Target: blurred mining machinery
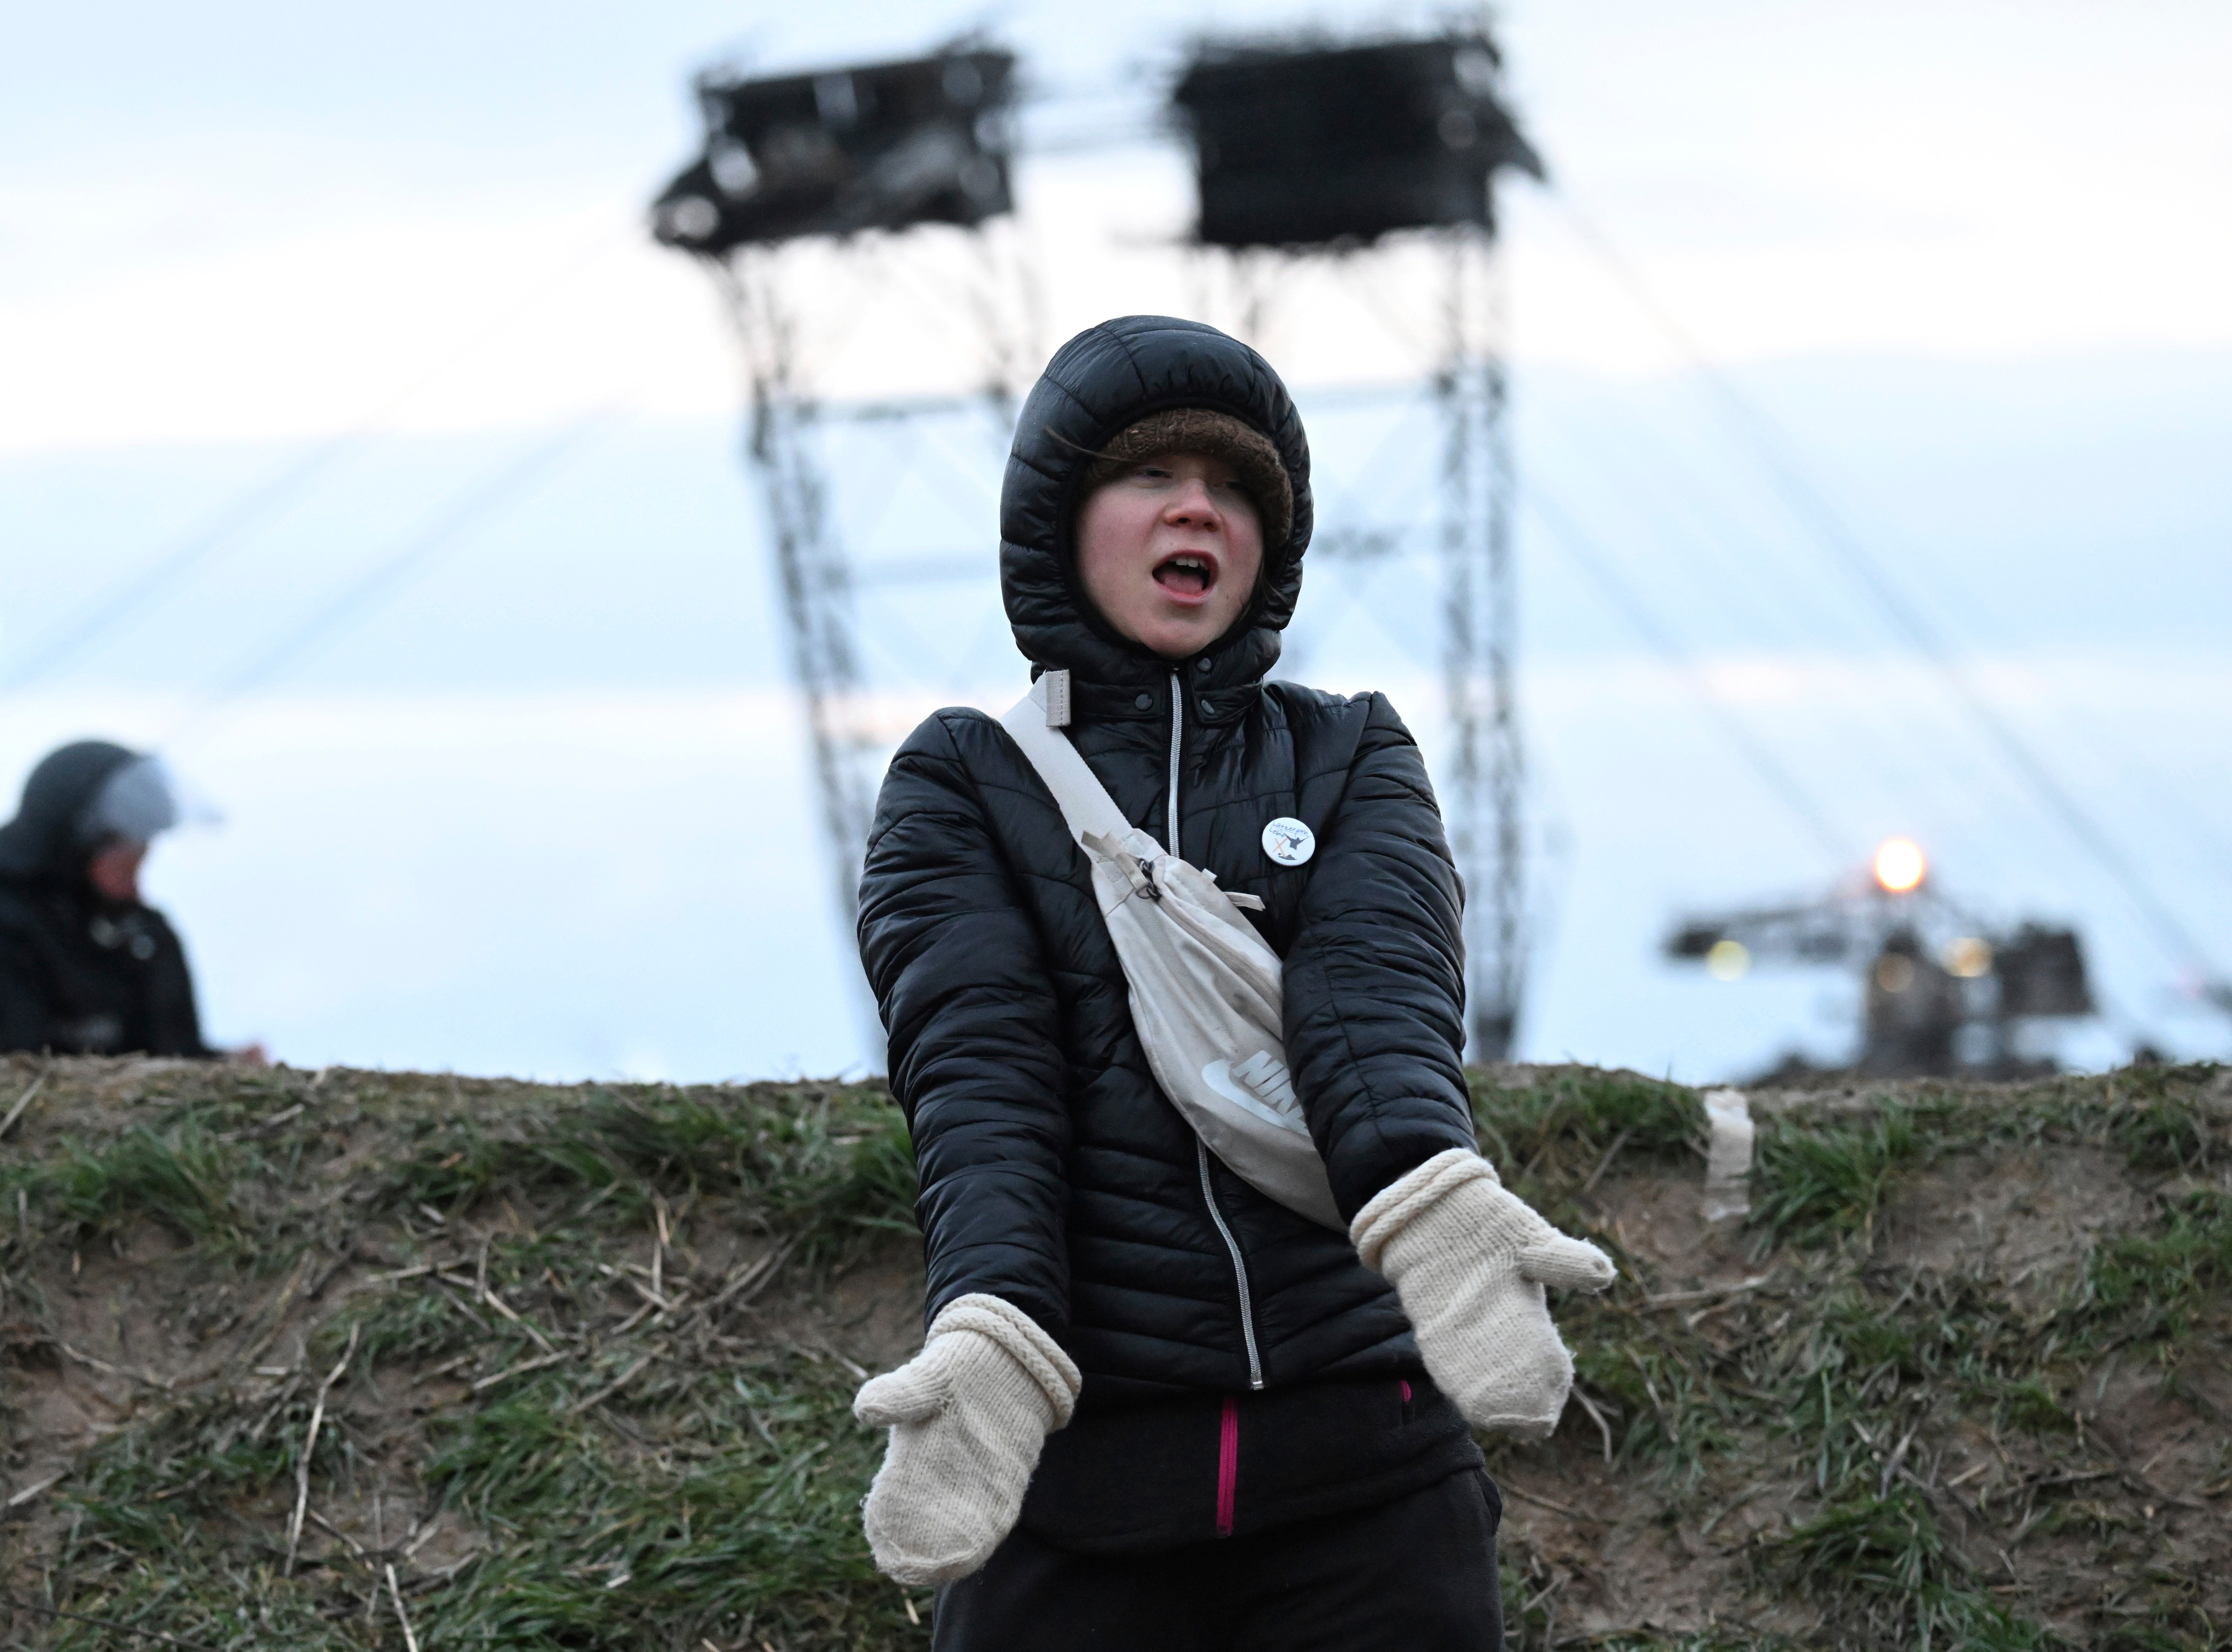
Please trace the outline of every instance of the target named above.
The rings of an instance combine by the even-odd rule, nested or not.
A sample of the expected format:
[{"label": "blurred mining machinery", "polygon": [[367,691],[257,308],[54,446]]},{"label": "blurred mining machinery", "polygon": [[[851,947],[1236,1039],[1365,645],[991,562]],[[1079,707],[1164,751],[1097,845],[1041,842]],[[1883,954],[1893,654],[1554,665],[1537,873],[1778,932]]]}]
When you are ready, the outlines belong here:
[{"label": "blurred mining machinery", "polygon": [[[849,931],[876,787],[877,742],[867,725],[853,571],[830,523],[830,486],[812,441],[823,411],[801,358],[802,313],[815,296],[785,281],[776,249],[805,240],[853,244],[866,231],[898,232],[931,224],[971,232],[1011,211],[1009,119],[1014,99],[1014,57],[1002,50],[956,49],[931,58],[751,81],[707,75],[697,86],[706,133],[704,152],[652,204],[652,232],[663,244],[697,255],[717,281],[746,360],[751,413],[745,454],[762,493],[792,677],[803,703],[836,906]],[[976,295],[989,346],[989,395],[1010,405],[1029,349],[1005,321],[1019,308],[989,290]],[[989,288],[1002,284],[988,248],[983,276]]]},{"label": "blurred mining machinery", "polygon": [[[1197,227],[1182,256],[1223,261],[1251,296],[1239,330],[1252,336],[1272,288],[1307,261],[1338,260],[1357,284],[1378,280],[1370,254],[1388,236],[1432,246],[1445,264],[1442,353],[1432,383],[1443,431],[1438,606],[1424,592],[1413,612],[1440,616],[1438,644],[1454,748],[1438,778],[1467,887],[1471,1057],[1505,1059],[1521,1013],[1527,950],[1522,754],[1515,700],[1511,464],[1492,188],[1501,172],[1544,172],[1499,97],[1499,55],[1483,32],[1353,44],[1204,44],[1194,48],[1171,87],[1161,123],[1191,141],[1197,191]],[[802,323],[846,302],[876,303],[873,280],[914,274],[937,236],[963,236],[982,255],[963,305],[982,340],[986,405],[1009,414],[1046,352],[1036,328],[1036,279],[1010,222],[1018,75],[1013,55],[972,42],[926,57],[772,78],[702,77],[704,150],[653,203],[653,234],[706,264],[727,299],[750,374],[749,464],[762,494],[793,675],[808,713],[820,806],[840,911],[849,923],[882,748],[862,709],[867,690],[853,595],[860,578],[832,528],[833,478],[813,439],[834,412],[817,397],[798,342]],[[815,241],[829,254],[815,273],[867,272],[839,295],[779,262],[781,248]]]},{"label": "blurred mining machinery", "polygon": [[[1868,868],[1823,898],[1801,904],[1690,919],[1679,924],[1665,943],[1665,954],[1674,960],[1701,962],[1717,980],[1736,981],[1755,962],[1861,967],[1865,1016],[1859,1047],[1850,1071],[1872,1077],[1951,1076],[2016,1078],[2053,1070],[2051,1061],[2025,1052],[2021,1033],[2028,1024],[2088,1016],[2096,1013],[2080,939],[2073,931],[2027,921],[2005,932],[1986,928],[1934,889],[1924,854],[1912,840],[1896,837],[1878,846]],[[1766,1079],[1800,1079],[1815,1069],[1794,1054]]]}]

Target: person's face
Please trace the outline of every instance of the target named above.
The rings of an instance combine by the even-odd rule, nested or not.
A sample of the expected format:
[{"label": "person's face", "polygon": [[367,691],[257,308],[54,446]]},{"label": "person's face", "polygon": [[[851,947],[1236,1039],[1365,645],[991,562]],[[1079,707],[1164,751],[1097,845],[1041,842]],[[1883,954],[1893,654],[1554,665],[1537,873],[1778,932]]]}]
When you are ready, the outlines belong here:
[{"label": "person's face", "polygon": [[1262,535],[1256,509],[1226,462],[1196,453],[1156,455],[1093,491],[1080,508],[1076,528],[1079,578],[1088,597],[1115,631],[1166,658],[1183,659],[1218,639],[1251,601],[1262,560]]},{"label": "person's face", "polygon": [[97,892],[107,899],[121,903],[136,902],[140,899],[139,874],[148,849],[145,844],[119,839],[96,851],[88,860],[87,870],[88,881]]}]

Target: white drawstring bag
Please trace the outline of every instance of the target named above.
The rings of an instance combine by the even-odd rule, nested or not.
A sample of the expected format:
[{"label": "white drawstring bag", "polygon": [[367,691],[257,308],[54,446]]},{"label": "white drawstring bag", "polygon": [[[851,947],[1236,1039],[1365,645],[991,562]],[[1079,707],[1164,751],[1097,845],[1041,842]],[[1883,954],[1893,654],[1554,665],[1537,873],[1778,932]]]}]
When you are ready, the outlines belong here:
[{"label": "white drawstring bag", "polygon": [[1262,907],[1257,897],[1221,891],[1212,873],[1193,867],[1129,822],[1058,725],[1067,723],[1067,673],[1048,671],[1000,721],[1045,782],[1091,864],[1095,894],[1126,977],[1134,1022],[1158,1085],[1210,1151],[1242,1179],[1288,1208],[1346,1234],[1323,1163],[1292,1087],[1282,1043],[1282,962],[1238,910]]}]

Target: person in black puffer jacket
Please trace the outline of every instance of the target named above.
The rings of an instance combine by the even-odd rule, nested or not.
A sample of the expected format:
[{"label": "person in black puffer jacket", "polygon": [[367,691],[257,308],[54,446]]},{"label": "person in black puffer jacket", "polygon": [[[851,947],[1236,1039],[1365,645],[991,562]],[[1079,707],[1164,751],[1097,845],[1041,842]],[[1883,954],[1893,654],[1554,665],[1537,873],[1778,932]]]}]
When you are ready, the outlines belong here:
[{"label": "person in black puffer jacket", "polygon": [[191,975],[180,941],[162,914],[140,900],[137,877],[150,840],[176,821],[177,807],[160,762],[110,742],[84,740],[50,752],[28,777],[17,815],[0,829],[0,1050],[95,1055],[131,1052],[201,1058],[218,1055],[203,1040]]},{"label": "person in black puffer jacket", "polygon": [[[1502,1644],[1493,1541],[1502,1507],[1467,1422],[1540,1433],[1555,1420],[1571,1371],[1535,1281],[1601,1286],[1610,1265],[1512,1200],[1476,1154],[1463,1066],[1462,893],[1419,750],[1383,696],[1344,698],[1265,678],[1296,602],[1312,522],[1307,437],[1283,383],[1257,353],[1210,327],[1141,315],[1093,327],[1060,350],[1022,411],[1002,497],[1002,585],[1016,643],[1034,669],[1069,673],[1071,740],[1129,820],[1263,909],[1249,915],[1284,965],[1284,1040],[1294,1081],[1347,1234],[1275,1203],[1210,1155],[1153,1079],[1086,860],[1031,764],[996,720],[964,709],[932,715],[896,754],[878,802],[860,895],[860,940],[918,1156],[931,1337],[917,1359],[864,1387],[857,1411],[892,1435],[864,1515],[879,1565],[902,1582],[939,1584],[934,1645],[951,1652],[1104,1646],[1486,1649]],[[1307,853],[1267,841],[1272,821],[1307,827]]]}]

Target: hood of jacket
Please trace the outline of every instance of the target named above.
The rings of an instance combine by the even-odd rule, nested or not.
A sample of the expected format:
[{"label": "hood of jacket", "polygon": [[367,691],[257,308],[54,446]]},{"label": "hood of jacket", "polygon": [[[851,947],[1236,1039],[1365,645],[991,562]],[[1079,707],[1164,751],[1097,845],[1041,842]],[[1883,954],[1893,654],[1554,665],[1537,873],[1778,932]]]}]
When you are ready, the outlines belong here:
[{"label": "hood of jacket", "polygon": [[1265,547],[1265,570],[1256,599],[1226,634],[1204,651],[1211,663],[1188,680],[1204,690],[1236,688],[1258,681],[1278,658],[1281,632],[1294,612],[1313,522],[1307,442],[1292,398],[1275,369],[1254,349],[1210,326],[1165,316],[1135,315],[1106,321],[1078,334],[1058,350],[1028,397],[1019,418],[1002,487],[1001,571],[1005,606],[1019,650],[1040,669],[1069,669],[1087,683],[1122,687],[1160,682],[1172,664],[1112,629],[1085,595],[1077,578],[1074,526],[1086,471],[1096,453],[1126,426],[1152,413],[1183,406],[1210,409],[1234,416],[1267,437],[1277,450],[1294,488],[1293,523],[1285,545]]},{"label": "hood of jacket", "polygon": [[82,741],[62,747],[41,761],[28,777],[16,818],[0,828],[0,875],[22,878],[71,878],[82,871],[88,847],[78,839],[76,821],[110,777],[140,755],[121,746],[101,741]]}]

